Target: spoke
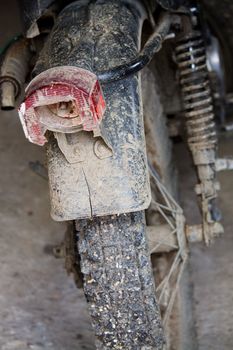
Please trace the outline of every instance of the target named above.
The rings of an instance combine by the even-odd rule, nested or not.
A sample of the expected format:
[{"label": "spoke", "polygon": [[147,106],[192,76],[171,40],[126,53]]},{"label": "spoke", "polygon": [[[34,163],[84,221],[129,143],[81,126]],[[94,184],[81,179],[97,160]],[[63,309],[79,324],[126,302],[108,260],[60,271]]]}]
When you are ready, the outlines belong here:
[{"label": "spoke", "polygon": [[167,199],[170,199],[167,194],[168,194],[166,190],[165,189],[165,188],[162,183],[161,183],[157,180],[156,179],[156,184],[164,200],[170,209],[173,209],[169,200]]},{"label": "spoke", "polygon": [[168,306],[165,314],[163,322],[165,328],[168,320],[173,307],[174,303],[178,288],[186,263],[187,258],[186,260],[183,260],[181,264],[179,273],[177,279],[176,284],[172,292]]},{"label": "spoke", "polygon": [[175,250],[179,248],[177,245],[170,244],[165,241],[160,241],[155,247],[153,250],[153,253],[156,253],[156,251],[161,245],[165,245],[169,247],[174,248]]},{"label": "spoke", "polygon": [[163,296],[168,283],[173,272],[177,267],[178,263],[179,263],[180,251],[179,251],[176,256],[173,262],[170,270],[168,275],[164,278],[165,282],[163,288],[159,297],[159,301],[160,303]]},{"label": "spoke", "polygon": [[[166,189],[164,185],[159,181],[159,177],[154,168],[149,164],[149,167],[150,173],[156,184],[158,188],[164,199],[169,207],[171,207],[171,203],[169,203],[170,200],[174,206],[178,209],[181,214],[183,211],[181,207],[179,205],[170,194]],[[169,198],[169,201],[168,200]]]},{"label": "spoke", "polygon": [[175,227],[174,225],[170,220],[170,218],[169,220],[166,214],[165,214],[159,206],[157,206],[158,211],[159,211],[164,218],[174,231]]},{"label": "spoke", "polygon": [[169,233],[169,235],[173,235],[173,234],[177,233],[177,228],[174,229],[174,230]]},{"label": "spoke", "polygon": [[166,280],[166,278],[164,278],[156,289],[156,293],[157,292],[162,288],[163,288],[163,286]]},{"label": "spoke", "polygon": [[152,203],[155,204],[155,205],[160,207],[161,208],[176,214],[178,214],[177,210],[171,208],[161,204],[157,202],[153,199],[152,198]]},{"label": "spoke", "polygon": [[[184,227],[185,222],[182,209],[176,201],[167,190],[160,180],[160,178],[155,169],[149,164],[149,168],[152,179],[154,180],[157,191],[160,195],[159,204],[156,200],[156,198],[152,198],[152,205],[163,218],[170,227],[172,229],[168,232],[167,237],[175,236],[177,240],[177,246],[173,244],[168,244],[161,239],[157,242],[155,242],[154,252],[163,244],[178,250],[172,262],[168,272],[160,283],[156,290],[160,304],[164,299],[164,296],[167,291],[168,295],[168,302],[165,311],[163,323],[165,327],[170,316],[175,300],[178,287],[184,268],[187,256],[185,232]],[[174,283],[174,287],[170,285]],[[170,287],[172,287],[172,291],[170,291]]]}]

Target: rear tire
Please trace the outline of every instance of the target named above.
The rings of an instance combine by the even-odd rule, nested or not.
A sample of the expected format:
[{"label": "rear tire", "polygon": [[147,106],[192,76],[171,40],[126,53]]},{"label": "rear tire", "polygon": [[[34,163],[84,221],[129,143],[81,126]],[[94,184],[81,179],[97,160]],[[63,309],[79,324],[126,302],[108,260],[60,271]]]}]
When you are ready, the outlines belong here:
[{"label": "rear tire", "polygon": [[96,345],[98,349],[132,349],[139,350],[162,349],[164,344],[164,338],[161,324],[159,308],[155,296],[154,281],[145,236],[145,220],[143,212],[134,213],[95,218],[91,220],[81,220],[76,222],[76,235],[79,253],[81,257],[81,269],[84,276],[84,291],[88,302],[93,325],[97,340]]}]

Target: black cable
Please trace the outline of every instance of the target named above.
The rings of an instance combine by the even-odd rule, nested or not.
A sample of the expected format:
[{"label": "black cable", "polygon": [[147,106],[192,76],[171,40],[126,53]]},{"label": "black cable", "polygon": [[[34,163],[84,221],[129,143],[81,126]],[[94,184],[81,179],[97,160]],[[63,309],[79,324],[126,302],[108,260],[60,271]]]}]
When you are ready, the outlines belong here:
[{"label": "black cable", "polygon": [[157,52],[161,49],[163,41],[164,41],[169,31],[171,23],[171,15],[168,13],[164,13],[161,17],[159,21],[158,25],[155,30],[149,38],[141,51],[133,60],[129,62],[99,73],[97,73],[98,78],[101,83],[107,83],[123,79],[139,71],[147,65],[151,60],[156,52]]}]

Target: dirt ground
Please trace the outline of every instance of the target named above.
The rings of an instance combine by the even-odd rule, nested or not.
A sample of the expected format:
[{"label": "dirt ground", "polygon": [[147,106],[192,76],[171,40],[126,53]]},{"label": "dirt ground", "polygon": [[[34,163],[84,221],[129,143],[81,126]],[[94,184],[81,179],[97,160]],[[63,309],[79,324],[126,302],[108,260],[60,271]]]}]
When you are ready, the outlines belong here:
[{"label": "dirt ground", "polygon": [[[229,350],[233,348],[233,341],[232,337],[233,327],[233,256],[233,236],[232,232],[233,216],[233,192],[232,188],[233,184],[233,172],[227,172],[223,171],[218,174],[218,179],[221,185],[221,190],[219,194],[219,204],[222,212],[225,231],[224,235],[216,239],[214,243],[210,247],[206,247],[201,243],[191,245],[190,253],[191,267],[194,301],[194,311],[195,325],[198,345],[197,350]],[[182,188],[181,199],[188,223],[191,224],[199,223],[196,207],[193,200],[195,197],[193,190],[195,180],[191,172],[189,156],[182,145],[176,145],[176,155],[180,169],[180,193]],[[233,132],[229,133],[221,133],[219,143],[219,157],[229,156],[233,156]]]},{"label": "dirt ground", "polygon": [[0,350],[9,350],[43,349],[50,350],[93,349],[93,339],[84,297],[81,291],[77,291],[71,278],[67,277],[63,267],[63,261],[57,260],[49,253],[51,245],[58,244],[62,239],[65,228],[62,224],[55,224],[50,218],[49,213],[48,182],[32,172],[28,165],[29,161],[38,159],[42,160],[43,154],[42,149],[29,145],[24,139],[17,117],[15,113],[1,113],[0,146],[0,162],[1,166],[0,177],[0,272],[1,279],[0,284]]},{"label": "dirt ground", "polygon": [[[39,160],[43,162],[43,150],[28,143],[25,139],[16,113],[0,112],[0,258],[0,350],[7,350],[69,350],[94,349],[94,341],[84,297],[82,291],[77,291],[71,278],[66,275],[63,266],[63,261],[55,259],[50,253],[49,247],[60,242],[63,236],[65,228],[62,224],[53,223],[49,215],[49,203],[47,182],[29,169],[29,162]],[[223,213],[226,232],[223,238],[217,239],[216,244],[207,249],[201,245],[194,246],[191,250],[192,280],[194,288],[196,328],[198,340],[198,350],[229,350],[233,348],[233,253],[233,238],[232,231],[233,217],[232,213],[233,201],[232,191],[233,181],[233,173],[221,173],[219,177],[222,187],[220,202]],[[1,4],[0,39],[1,45],[20,29],[14,13],[13,0]],[[233,155],[233,133],[221,137],[220,150],[221,154]],[[187,173],[185,168],[182,175],[185,191],[192,191],[189,183],[185,180]],[[192,200],[183,200],[188,212],[192,212]]]},{"label": "dirt ground", "polygon": [[[193,246],[191,253],[191,258],[193,274],[195,305],[195,312],[198,338],[199,346],[199,350],[227,350],[233,348],[233,252],[233,233],[232,229],[233,221],[233,171],[229,172],[223,172],[219,173],[219,179],[221,184],[220,201],[220,205],[222,212],[225,231],[224,235],[216,240],[213,246],[207,248],[202,245]],[[223,135],[220,139],[220,143],[219,156],[224,155],[233,156],[233,132],[227,135]]]}]

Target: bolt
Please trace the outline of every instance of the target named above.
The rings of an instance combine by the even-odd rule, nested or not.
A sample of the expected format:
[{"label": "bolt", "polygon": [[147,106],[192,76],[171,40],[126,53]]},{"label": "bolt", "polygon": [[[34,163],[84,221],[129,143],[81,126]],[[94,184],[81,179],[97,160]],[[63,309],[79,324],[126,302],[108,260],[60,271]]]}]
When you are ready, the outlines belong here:
[{"label": "bolt", "polygon": [[65,117],[64,116],[73,112],[72,103],[71,101],[67,102],[63,101],[57,104],[57,115],[61,117]]},{"label": "bolt", "polygon": [[67,110],[68,108],[68,103],[66,102],[60,102],[59,105],[59,109],[62,110]]},{"label": "bolt", "polygon": [[112,156],[112,150],[106,145],[102,139],[99,139],[95,142],[94,147],[94,151],[97,157],[101,159],[107,158]]}]

